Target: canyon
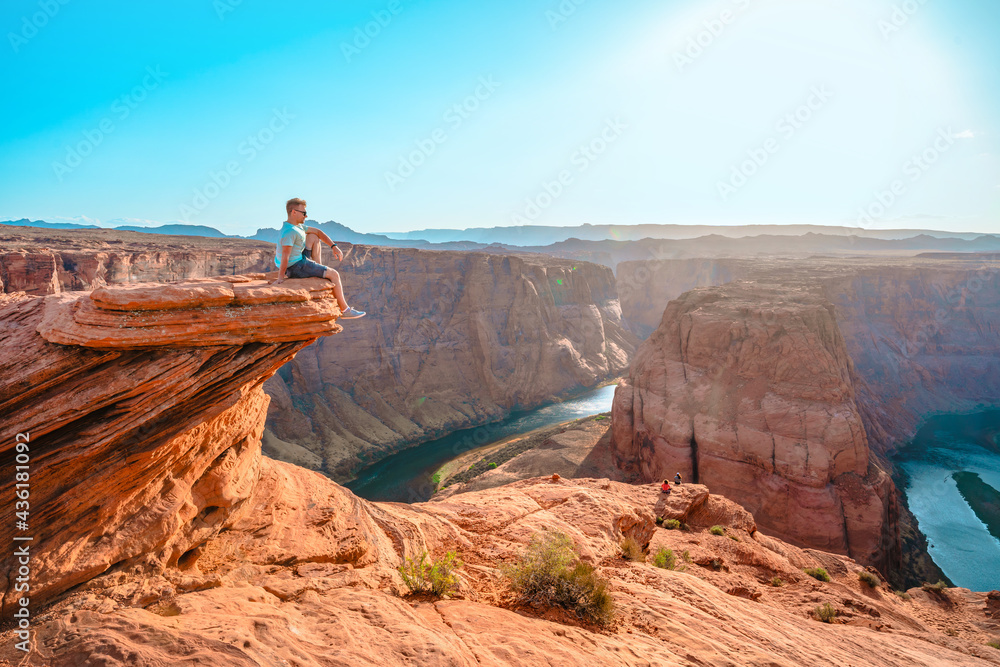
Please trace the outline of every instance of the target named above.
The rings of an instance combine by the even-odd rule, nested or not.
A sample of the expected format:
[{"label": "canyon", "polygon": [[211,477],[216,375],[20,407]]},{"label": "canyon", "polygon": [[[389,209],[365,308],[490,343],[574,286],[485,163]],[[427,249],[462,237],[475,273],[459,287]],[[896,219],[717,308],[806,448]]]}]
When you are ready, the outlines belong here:
[{"label": "canyon", "polygon": [[531,408],[620,375],[626,369],[638,341],[623,323],[612,272],[606,267],[532,255],[519,256],[354,246],[339,266],[350,304],[369,311],[367,318],[350,322],[335,342],[322,340],[304,350],[264,386],[272,398],[264,451],[344,480],[356,469],[414,443],[506,417],[514,410]]},{"label": "canyon", "polygon": [[[0,542],[30,535],[25,589],[16,590],[17,557],[11,547],[0,556],[3,619],[11,619],[15,609],[30,609],[29,630],[0,629],[0,660],[27,665],[160,665],[353,664],[424,665],[649,664],[809,664],[1000,665],[1000,651],[986,644],[1000,634],[995,595],[955,589],[894,595],[884,583],[862,584],[862,566],[845,556],[796,547],[766,534],[750,512],[699,484],[686,484],[667,497],[655,486],[549,475],[415,505],[365,502],[318,473],[261,455],[268,398],[261,385],[295,354],[318,339],[334,341],[345,335],[326,281],[290,281],[274,287],[261,274],[40,296],[0,296],[0,342],[8,353],[0,361],[0,402],[7,417],[0,433],[0,458],[10,471],[23,453],[30,469],[30,527],[0,526]],[[500,571],[540,531],[563,531],[607,582],[618,613],[612,625],[600,629],[559,611],[520,604],[506,591]],[[459,588],[444,599],[409,595],[396,567],[426,551],[435,559],[452,549],[460,553]],[[667,569],[621,559],[619,543],[631,536],[650,554],[663,547],[683,555],[681,568]],[[816,621],[815,608],[828,602],[836,615],[831,624]],[[658,528],[656,517],[678,520],[687,530]],[[829,571],[829,583],[804,575],[804,567]],[[857,451],[833,466],[857,469]],[[13,497],[13,477],[3,480],[4,497]]]},{"label": "canyon", "polygon": [[[939,574],[926,557],[921,537],[892,483],[888,455],[930,412],[967,410],[993,402],[998,394],[997,263],[994,256],[943,254],[904,258],[690,259],[621,262],[616,279],[605,266],[528,254],[499,254],[353,246],[340,265],[350,303],[370,312],[367,318],[346,323],[337,338],[321,338],[303,348],[262,383],[269,400],[262,438],[264,454],[347,481],[355,470],[410,445],[458,429],[493,421],[622,374],[636,357],[614,411],[616,460],[629,479],[655,480],[681,471],[736,501],[754,512],[761,525],[787,542],[842,553],[880,568],[898,584],[932,580]],[[54,267],[78,247],[106,253],[106,236],[20,228],[16,233],[48,238],[47,245],[4,245],[5,256],[47,248]],[[228,273],[219,261],[186,263],[185,249],[171,256],[173,237],[156,237],[164,251],[152,265],[132,260],[133,274],[165,279],[176,271]],[[105,273],[102,279],[60,278],[41,270],[28,290],[59,294],[79,284],[90,290],[123,273]],[[216,251],[269,270],[271,245],[249,252],[236,240],[180,239],[175,242],[220,244]],[[640,336],[658,340],[659,352],[635,352]],[[153,252],[148,235],[141,235],[145,246],[128,246],[144,257]],[[76,240],[62,248],[59,233]]]},{"label": "canyon", "polygon": [[[640,347],[628,377],[619,384],[613,414],[614,446],[619,464],[649,482],[679,472],[748,507],[761,526],[788,541],[851,555],[888,573],[928,568],[902,560],[921,548],[905,509],[898,506],[887,454],[913,434],[923,417],[937,411],[964,411],[995,403],[1000,390],[1000,264],[981,258],[931,258],[830,260],[701,264],[697,272],[665,261],[645,267],[638,263],[620,267],[619,281],[649,285],[642,297],[650,314],[667,302],[658,327]],[[700,282],[739,277],[725,285],[695,289],[674,298],[675,289],[655,280],[673,271]],[[635,313],[637,298],[622,298]]]}]

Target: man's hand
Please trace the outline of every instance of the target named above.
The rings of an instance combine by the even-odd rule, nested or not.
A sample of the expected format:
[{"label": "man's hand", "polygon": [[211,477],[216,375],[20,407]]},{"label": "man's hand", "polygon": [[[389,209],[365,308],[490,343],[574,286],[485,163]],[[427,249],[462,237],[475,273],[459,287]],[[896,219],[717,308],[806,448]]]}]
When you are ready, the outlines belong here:
[{"label": "man's hand", "polygon": [[285,280],[285,278],[278,278],[271,284],[276,285],[283,283]]},{"label": "man's hand", "polygon": [[337,245],[331,245],[332,252],[338,261],[343,261],[343,253]]}]

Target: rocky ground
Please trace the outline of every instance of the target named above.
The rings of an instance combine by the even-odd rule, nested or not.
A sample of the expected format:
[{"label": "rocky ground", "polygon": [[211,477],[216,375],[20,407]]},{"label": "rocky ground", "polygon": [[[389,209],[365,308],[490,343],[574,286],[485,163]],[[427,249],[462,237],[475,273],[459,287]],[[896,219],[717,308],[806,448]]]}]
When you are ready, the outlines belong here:
[{"label": "rocky ground", "polygon": [[[903,600],[884,585],[870,588],[857,577],[864,569],[846,557],[796,548],[759,533],[749,513],[698,485],[683,485],[666,500],[654,485],[635,486],[603,480],[534,479],[419,505],[369,504],[316,474],[287,464],[265,460],[253,513],[201,546],[197,556],[153,576],[117,567],[60,596],[35,620],[36,638],[27,659],[13,649],[12,631],[3,632],[0,655],[12,664],[58,665],[567,665],[587,663],[625,665],[963,665],[1000,664],[1000,651],[985,645],[1000,635],[1000,625],[988,615],[986,595],[955,588],[934,595],[915,589]],[[521,607],[507,591],[497,567],[513,560],[534,534],[563,530],[609,582],[618,613],[610,628],[593,627],[557,609]],[[393,566],[425,547],[436,557],[455,549],[464,563],[459,591],[445,599],[409,595]],[[629,562],[619,556],[619,543],[627,535],[646,546],[645,562]],[[656,568],[648,561],[659,548],[670,548],[679,558],[674,570]],[[827,602],[837,611],[832,625],[817,621],[814,610]],[[689,530],[668,530],[655,525],[656,515],[684,521]],[[833,578],[827,584],[804,574],[807,567],[824,567]],[[714,525],[726,527],[723,536],[707,531]]]}]

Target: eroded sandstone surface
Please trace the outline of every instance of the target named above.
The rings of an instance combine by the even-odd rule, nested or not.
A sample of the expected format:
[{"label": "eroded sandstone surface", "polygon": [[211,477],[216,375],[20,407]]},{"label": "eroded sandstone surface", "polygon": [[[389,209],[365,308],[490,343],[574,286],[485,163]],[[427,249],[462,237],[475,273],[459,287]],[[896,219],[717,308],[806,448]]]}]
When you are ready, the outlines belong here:
[{"label": "eroded sandstone surface", "polygon": [[[266,399],[259,384],[312,338],[335,332],[336,307],[295,341],[279,341],[281,326],[258,327],[258,338],[245,340],[239,327],[229,329],[237,286],[255,284],[250,280],[231,283],[232,298],[226,303],[196,307],[188,300],[208,283],[102,296],[97,305],[116,329],[152,328],[149,344],[106,347],[94,336],[71,344],[49,342],[45,337],[82,335],[72,313],[46,321],[49,310],[78,312],[93,297],[6,297],[0,304],[4,353],[0,395],[6,420],[0,447],[5,466],[12,464],[16,432],[30,433],[31,509],[31,532],[30,651],[22,654],[9,624],[0,634],[0,660],[23,665],[500,665],[589,664],[879,665],[1000,664],[1000,651],[984,645],[999,632],[992,597],[956,588],[933,594],[913,590],[909,601],[858,580],[862,567],[847,557],[798,548],[763,534],[751,513],[700,485],[684,484],[667,497],[654,485],[635,486],[601,479],[566,480],[554,475],[414,505],[367,503],[318,473],[260,456]],[[498,567],[513,560],[534,535],[547,530],[562,531],[609,582],[618,613],[610,628],[596,628],[558,610],[520,606],[506,591]],[[454,549],[463,561],[460,588],[447,599],[407,596],[396,566],[426,549],[435,559]],[[278,288],[258,285],[253,309],[300,304],[288,294],[300,290],[321,305],[331,298],[309,281],[290,281]],[[8,620],[21,594],[13,589],[15,564],[9,550],[3,554],[3,619]],[[141,319],[150,313],[187,311],[193,322],[186,334]],[[633,537],[647,550],[646,562],[627,562],[618,557],[622,538]],[[672,548],[679,559],[676,570],[657,569],[648,562],[658,548]],[[222,328],[234,337],[209,346],[197,345],[198,334]],[[814,608],[827,601],[837,613],[834,625],[817,622]],[[833,579],[824,584],[802,573],[806,567],[824,567]],[[653,521],[658,516],[683,522],[687,530],[664,530]],[[12,523],[3,523],[0,542],[12,544]],[[11,498],[13,489],[8,477],[2,493]]]}]

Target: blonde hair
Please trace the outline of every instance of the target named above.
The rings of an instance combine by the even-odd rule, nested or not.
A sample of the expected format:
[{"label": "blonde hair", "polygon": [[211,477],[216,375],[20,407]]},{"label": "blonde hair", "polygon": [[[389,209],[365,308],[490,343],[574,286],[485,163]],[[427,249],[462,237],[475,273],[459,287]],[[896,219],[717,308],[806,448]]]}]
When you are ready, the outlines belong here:
[{"label": "blonde hair", "polygon": [[290,214],[295,207],[298,206],[306,207],[306,200],[299,198],[291,198],[286,203],[286,214]]}]

